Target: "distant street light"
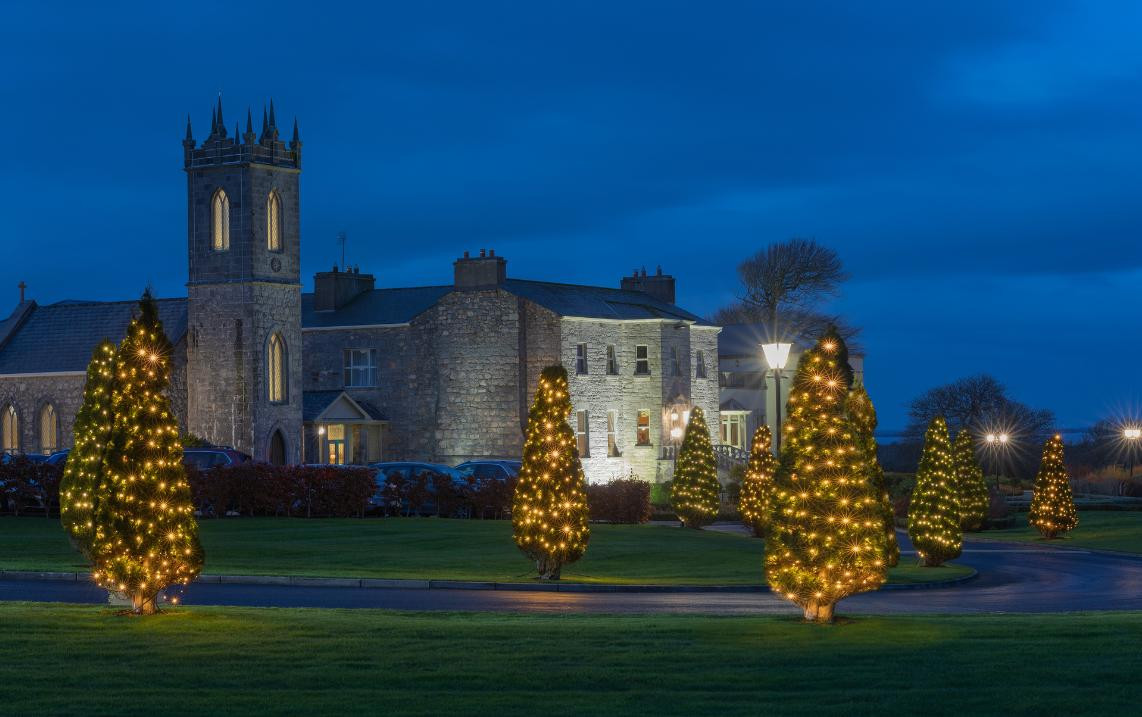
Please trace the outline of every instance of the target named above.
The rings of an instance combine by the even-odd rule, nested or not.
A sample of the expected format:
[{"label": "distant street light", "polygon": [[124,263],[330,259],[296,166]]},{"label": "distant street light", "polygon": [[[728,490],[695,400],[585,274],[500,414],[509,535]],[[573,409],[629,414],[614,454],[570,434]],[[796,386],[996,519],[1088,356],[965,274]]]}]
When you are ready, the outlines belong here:
[{"label": "distant street light", "polygon": [[1000,487],[999,480],[999,473],[997,455],[998,450],[1007,446],[1010,438],[1007,433],[989,433],[985,436],[991,455],[993,472],[995,476],[995,487],[998,492]]},{"label": "distant street light", "polygon": [[1142,428],[1130,427],[1123,430],[1123,436],[1127,443],[1128,453],[1128,474],[1129,480],[1133,478],[1135,455],[1139,439],[1142,439]]},{"label": "distant street light", "polygon": [[785,367],[788,361],[791,344],[778,342],[762,344],[762,348],[767,363],[774,373],[775,385],[775,420],[774,424],[775,452],[779,454],[781,446],[781,395],[780,390],[781,372]]}]

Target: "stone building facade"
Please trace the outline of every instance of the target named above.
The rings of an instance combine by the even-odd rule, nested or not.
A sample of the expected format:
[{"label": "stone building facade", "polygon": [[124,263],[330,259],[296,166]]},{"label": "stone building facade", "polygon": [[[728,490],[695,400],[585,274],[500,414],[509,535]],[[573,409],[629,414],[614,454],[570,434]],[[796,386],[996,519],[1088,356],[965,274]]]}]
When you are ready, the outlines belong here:
[{"label": "stone building facade", "polygon": [[[450,285],[376,289],[373,275],[342,267],[315,274],[313,293],[300,291],[300,195],[301,145],[295,124],[291,142],[280,141],[272,105],[256,134],[248,114],[245,133],[228,137],[218,103],[207,140],[195,143],[189,124],[183,146],[188,188],[188,297],[160,300],[160,316],[175,349],[171,402],[187,433],[278,463],[368,463],[383,460],[418,460],[451,464],[474,458],[519,458],[528,412],[542,368],[561,362],[569,372],[576,433],[586,472],[592,482],[632,475],[662,481],[671,475],[674,451],[692,406],[702,406],[714,434],[718,426],[718,329],[675,305],[675,280],[667,274],[642,271],[621,278],[614,289],[509,278],[505,258],[483,251],[456,259]],[[98,340],[122,338],[135,302],[65,302],[44,306],[24,300],[0,327],[0,426],[3,451],[41,452],[71,445],[71,424],[81,402],[85,367]]]}]

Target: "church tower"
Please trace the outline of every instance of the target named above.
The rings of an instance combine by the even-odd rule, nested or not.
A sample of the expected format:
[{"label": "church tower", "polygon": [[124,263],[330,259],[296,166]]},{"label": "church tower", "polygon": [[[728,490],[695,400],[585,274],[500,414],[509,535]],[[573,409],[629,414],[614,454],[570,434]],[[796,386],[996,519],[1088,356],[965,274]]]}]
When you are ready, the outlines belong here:
[{"label": "church tower", "polygon": [[193,138],[189,118],[183,146],[188,185],[188,254],[189,258],[187,363],[188,431],[217,445],[229,445],[258,459],[281,463],[299,462],[302,426],[299,182],[302,151],[295,120],[289,145],[280,140],[273,104],[263,114],[260,136],[256,133],[248,110],[244,133],[227,136],[220,97],[212,112],[211,133],[200,146]]}]

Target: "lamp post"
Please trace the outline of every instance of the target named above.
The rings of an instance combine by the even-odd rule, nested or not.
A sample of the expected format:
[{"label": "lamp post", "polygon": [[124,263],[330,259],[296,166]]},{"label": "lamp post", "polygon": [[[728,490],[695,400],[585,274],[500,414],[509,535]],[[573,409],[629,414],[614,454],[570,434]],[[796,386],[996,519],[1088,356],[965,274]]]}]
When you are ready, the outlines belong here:
[{"label": "lamp post", "polygon": [[997,452],[1000,447],[1005,447],[1009,441],[1009,435],[1006,433],[988,433],[985,438],[990,450],[992,459],[992,466],[995,477],[995,486],[998,493],[1000,488],[997,456]]},{"label": "lamp post", "polygon": [[781,446],[781,399],[780,388],[781,372],[786,366],[792,344],[779,342],[762,344],[762,349],[767,363],[774,373],[775,387],[775,420],[774,424],[775,454],[779,454]]},{"label": "lamp post", "polygon": [[1142,439],[1142,428],[1133,427],[1129,427],[1123,430],[1123,436],[1126,442],[1128,451],[1128,478],[1132,480],[1135,458],[1135,453],[1139,440]]}]

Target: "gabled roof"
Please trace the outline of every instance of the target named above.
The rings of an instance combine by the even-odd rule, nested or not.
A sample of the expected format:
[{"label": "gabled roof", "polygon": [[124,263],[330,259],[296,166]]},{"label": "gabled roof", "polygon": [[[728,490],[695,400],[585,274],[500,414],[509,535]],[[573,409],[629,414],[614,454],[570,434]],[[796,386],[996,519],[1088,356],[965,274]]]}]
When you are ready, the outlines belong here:
[{"label": "gabled roof", "polygon": [[[120,342],[138,306],[138,301],[102,302],[63,301],[42,307],[33,304],[23,320],[0,347],[0,374],[45,373],[85,371],[95,346],[104,339]],[[187,327],[186,298],[157,299],[160,320],[169,339],[174,344],[185,335]]]},{"label": "gabled roof", "polygon": [[313,328],[404,324],[430,308],[442,297],[452,290],[452,286],[431,286],[424,287],[377,289],[364,292],[342,307],[333,311],[314,311],[314,293],[302,294],[302,328]]},{"label": "gabled roof", "polygon": [[355,414],[359,415],[359,420],[385,421],[383,414],[374,406],[365,401],[355,399],[343,390],[324,390],[320,391],[304,391],[302,403],[303,413],[303,421],[311,422],[325,418],[325,414],[336,404],[340,403],[348,408]]},{"label": "gabled roof", "polygon": [[568,317],[635,320],[640,319],[661,319],[693,322],[703,325],[709,325],[699,317],[675,305],[660,301],[644,292],[600,287],[514,279],[507,279],[502,286],[505,290],[542,306],[561,316]]}]

